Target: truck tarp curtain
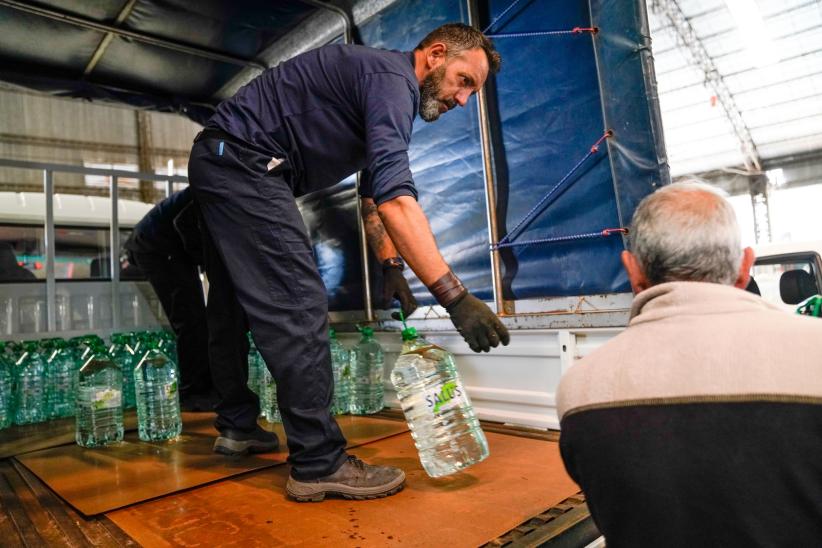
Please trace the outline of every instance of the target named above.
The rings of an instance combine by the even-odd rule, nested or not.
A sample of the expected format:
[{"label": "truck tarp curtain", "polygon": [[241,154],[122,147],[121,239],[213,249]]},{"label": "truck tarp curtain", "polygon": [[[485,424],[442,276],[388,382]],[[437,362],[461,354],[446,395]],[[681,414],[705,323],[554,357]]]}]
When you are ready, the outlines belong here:
[{"label": "truck tarp curtain", "polygon": [[[502,69],[490,88],[492,118],[499,121],[495,157],[501,238],[580,161],[608,128],[615,133],[568,180],[555,201],[514,242],[571,235],[627,226],[638,201],[668,179],[643,2],[639,1],[522,1],[518,2],[488,33],[522,33],[597,27],[599,32],[527,37],[500,37],[494,41],[503,58]],[[481,151],[475,100],[463,108],[454,109],[432,124],[416,119],[410,152],[411,165],[423,209],[427,214],[444,257],[472,292],[482,299],[492,299]],[[620,235],[561,243],[511,247],[502,250],[505,298],[516,299],[610,293],[630,291],[618,257],[625,244]],[[360,309],[362,302],[353,177],[330,190],[301,199],[301,207],[315,245],[320,270],[329,289],[331,310]],[[402,50],[411,50],[427,32],[446,21],[468,21],[465,1],[401,0],[359,27],[365,45]],[[483,28],[512,4],[509,0],[494,0],[481,6]],[[409,272],[412,287],[419,302],[434,303],[425,287]],[[372,295],[381,296],[381,271],[372,258]]]}]

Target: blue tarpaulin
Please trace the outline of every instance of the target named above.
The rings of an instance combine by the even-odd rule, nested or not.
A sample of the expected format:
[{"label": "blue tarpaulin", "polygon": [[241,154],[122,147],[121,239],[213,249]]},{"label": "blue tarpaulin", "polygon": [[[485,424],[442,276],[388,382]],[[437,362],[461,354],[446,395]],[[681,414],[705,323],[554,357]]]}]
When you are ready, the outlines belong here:
[{"label": "blue tarpaulin", "polygon": [[[627,226],[638,201],[668,179],[649,50],[643,1],[564,1],[521,0],[489,32],[506,34],[597,27],[599,31],[532,37],[500,37],[494,41],[503,58],[502,69],[488,88],[496,138],[497,213],[501,238],[587,154],[608,128],[615,133],[579,169],[558,192],[559,196],[515,241],[565,236]],[[428,217],[443,256],[472,292],[489,301],[493,296],[481,152],[476,104],[474,99],[463,109],[455,109],[433,124],[417,119],[409,152],[420,203]],[[618,257],[625,244],[620,235],[561,243],[502,249],[505,298],[516,299],[623,292],[630,290]],[[353,178],[325,192],[300,200],[315,247],[320,269],[329,290],[331,310],[347,310],[363,308]],[[447,21],[468,21],[465,1],[401,0],[359,27],[364,45],[410,51],[429,30]],[[509,0],[494,0],[481,6],[485,26],[512,4]],[[426,288],[409,272],[406,273],[417,298],[421,303],[434,303]],[[381,281],[379,265],[372,259],[372,283],[375,305],[380,305]]]}]

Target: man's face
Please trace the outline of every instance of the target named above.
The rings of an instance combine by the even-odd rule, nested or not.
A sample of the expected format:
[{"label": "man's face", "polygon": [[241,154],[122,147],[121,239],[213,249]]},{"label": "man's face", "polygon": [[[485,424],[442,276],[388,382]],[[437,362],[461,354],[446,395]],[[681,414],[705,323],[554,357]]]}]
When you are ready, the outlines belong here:
[{"label": "man's face", "polygon": [[420,87],[421,95],[419,111],[420,117],[427,122],[432,122],[436,120],[444,113],[458,105],[465,106],[471,95],[480,89],[488,76],[488,63],[486,55],[482,49],[474,49],[465,51],[456,56],[447,59],[430,71],[423,81]]}]

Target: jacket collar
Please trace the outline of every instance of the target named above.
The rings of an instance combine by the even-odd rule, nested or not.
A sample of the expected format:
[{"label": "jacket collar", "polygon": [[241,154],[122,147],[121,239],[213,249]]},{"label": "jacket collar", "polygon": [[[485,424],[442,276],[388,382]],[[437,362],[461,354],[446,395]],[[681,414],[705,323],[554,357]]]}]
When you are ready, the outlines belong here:
[{"label": "jacket collar", "polygon": [[637,294],[632,304],[630,325],[659,320],[678,315],[701,315],[762,310],[773,310],[782,311],[778,307],[747,291],[726,285],[702,282],[669,282],[654,286]]}]

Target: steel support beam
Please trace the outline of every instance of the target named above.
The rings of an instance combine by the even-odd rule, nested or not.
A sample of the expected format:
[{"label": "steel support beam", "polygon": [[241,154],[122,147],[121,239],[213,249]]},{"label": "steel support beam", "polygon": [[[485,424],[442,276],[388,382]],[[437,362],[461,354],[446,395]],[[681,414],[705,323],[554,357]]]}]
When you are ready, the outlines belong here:
[{"label": "steel support beam", "polygon": [[[114,36],[111,32],[107,32],[93,54],[84,70],[83,76],[86,77],[90,74],[99,62],[112,40]],[[137,1],[138,0],[128,0],[119,13],[113,24],[119,27],[128,17]]]},{"label": "steel support beam", "polygon": [[120,245],[119,222],[119,202],[118,177],[114,174],[110,180],[111,217],[110,218],[110,270],[112,305],[112,328],[116,330],[120,328],[121,322],[120,291],[120,264],[119,257]]},{"label": "steel support beam", "polygon": [[726,116],[738,140],[746,169],[749,173],[749,190],[752,202],[757,242],[769,242],[771,237],[771,226],[768,199],[768,184],[767,177],[762,176],[762,162],[750,132],[732,93],[726,84],[713,59],[698,36],[676,0],[651,0],[651,9],[658,15],[667,19],[693,65],[701,70],[705,78],[705,84],[712,89]]},{"label": "steel support beam", "polygon": [[691,63],[702,71],[705,78],[705,84],[711,88],[724,111],[739,142],[746,169],[750,172],[757,173],[761,171],[761,161],[755,143],[736,103],[735,98],[726,84],[713,59],[698,36],[676,0],[651,0],[650,5],[653,12],[667,20],[670,24]]},{"label": "steel support beam", "polygon": [[[483,163],[484,186],[486,206],[486,215],[488,231],[488,240],[491,245],[490,255],[493,294],[497,315],[514,314],[513,302],[505,302],[503,296],[501,264],[499,250],[492,246],[498,242],[498,222],[496,212],[496,175],[493,161],[494,155],[492,147],[491,126],[488,111],[488,99],[484,87],[478,91],[476,98],[477,102],[481,148]],[[467,0],[469,19],[469,24],[475,28],[480,29],[479,16],[477,0]]]},{"label": "steel support beam", "polygon": [[753,212],[755,239],[757,243],[769,243],[772,239],[772,232],[770,218],[769,195],[769,181],[766,175],[749,175],[749,190]]},{"label": "steel support beam", "polygon": [[43,171],[44,177],[43,194],[44,192],[45,206],[44,240],[45,250],[46,296],[47,324],[47,331],[52,332],[56,331],[57,326],[56,319],[56,286],[55,263],[56,248],[55,241],[54,196],[54,189],[53,172],[47,169]]},{"label": "steel support beam", "polygon": [[[152,149],[151,120],[149,113],[145,111],[137,110],[135,113],[135,120],[137,136],[138,150],[138,169],[142,172],[151,172],[153,167],[152,157],[153,153]],[[149,180],[140,180],[139,184],[141,196],[144,202],[151,203],[155,202],[155,195],[153,182]]]},{"label": "steel support beam", "polygon": [[156,37],[138,32],[127,30],[80,17],[70,15],[46,8],[32,5],[18,0],[0,0],[0,6],[4,6],[21,11],[58,21],[78,27],[128,38],[158,47],[207,59],[242,66],[254,67],[265,70],[265,66],[253,60],[244,59],[210,50]]}]

